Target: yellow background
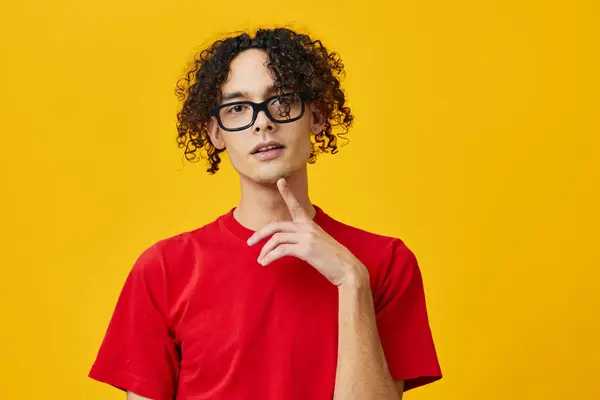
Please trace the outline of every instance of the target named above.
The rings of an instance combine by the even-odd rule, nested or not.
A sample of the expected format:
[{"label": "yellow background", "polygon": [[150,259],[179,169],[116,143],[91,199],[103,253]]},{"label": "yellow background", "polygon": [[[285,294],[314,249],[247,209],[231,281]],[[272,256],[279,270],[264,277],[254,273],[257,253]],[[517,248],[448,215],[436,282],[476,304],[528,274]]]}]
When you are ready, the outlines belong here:
[{"label": "yellow background", "polygon": [[105,1],[99,2],[30,0],[3,4],[0,13],[1,267],[0,399],[121,399],[120,392],[86,378],[127,272],[141,251],[158,239],[205,224],[234,205],[238,197],[237,177],[229,165],[215,176],[206,175],[203,164],[183,163],[175,141],[175,83],[193,54],[221,34],[280,22],[305,30],[341,54],[349,73],[345,85],[356,120],[349,143],[337,156],[322,156],[310,170],[312,200],[338,219],[366,229],[403,238],[419,257],[425,279],[431,323],[445,377],[442,381],[407,394],[409,400],[599,399],[599,280],[600,166],[599,3],[595,1],[468,1],[341,2],[155,1]]}]

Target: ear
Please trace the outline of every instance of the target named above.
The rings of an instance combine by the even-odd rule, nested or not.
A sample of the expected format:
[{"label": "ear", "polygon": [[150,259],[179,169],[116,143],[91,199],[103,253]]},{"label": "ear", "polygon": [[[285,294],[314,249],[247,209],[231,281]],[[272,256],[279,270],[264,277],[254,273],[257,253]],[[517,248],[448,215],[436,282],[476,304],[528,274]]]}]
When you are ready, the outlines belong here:
[{"label": "ear", "polygon": [[324,128],[326,122],[325,115],[322,109],[317,102],[313,102],[310,106],[309,110],[310,112],[310,128],[312,133],[317,134],[321,133]]},{"label": "ear", "polygon": [[213,146],[219,150],[225,149],[225,142],[221,131],[219,128],[218,123],[215,118],[216,117],[211,117],[211,119],[207,125],[207,132]]}]

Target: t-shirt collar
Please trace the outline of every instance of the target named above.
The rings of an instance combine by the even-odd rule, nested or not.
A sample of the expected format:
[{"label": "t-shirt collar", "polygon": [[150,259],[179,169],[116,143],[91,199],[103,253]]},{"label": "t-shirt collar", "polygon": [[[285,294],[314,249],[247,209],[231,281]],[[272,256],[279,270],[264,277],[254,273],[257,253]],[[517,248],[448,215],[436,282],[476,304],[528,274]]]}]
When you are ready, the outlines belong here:
[{"label": "t-shirt collar", "polygon": [[[233,207],[229,212],[225,214],[221,217],[221,221],[225,228],[231,233],[241,239],[245,241],[252,235],[255,231],[248,228],[239,223],[234,216],[234,212],[237,207]],[[316,213],[313,219],[314,222],[321,226],[326,219],[326,215],[321,208],[313,204],[316,211]]]}]

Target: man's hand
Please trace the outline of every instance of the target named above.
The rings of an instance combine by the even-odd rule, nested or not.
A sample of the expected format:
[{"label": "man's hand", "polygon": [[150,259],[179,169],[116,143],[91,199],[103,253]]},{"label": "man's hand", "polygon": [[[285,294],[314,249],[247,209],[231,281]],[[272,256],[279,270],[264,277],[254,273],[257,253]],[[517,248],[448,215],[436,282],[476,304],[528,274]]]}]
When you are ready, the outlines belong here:
[{"label": "man's hand", "polygon": [[263,247],[257,261],[262,265],[265,266],[284,256],[294,256],[310,264],[333,284],[339,287],[348,284],[354,284],[368,278],[368,274],[363,264],[345,247],[338,242],[317,225],[302,207],[288,186],[283,177],[277,183],[278,188],[292,216],[292,221],[274,222],[255,232],[248,240],[248,244],[251,246],[272,235],[270,239]]}]

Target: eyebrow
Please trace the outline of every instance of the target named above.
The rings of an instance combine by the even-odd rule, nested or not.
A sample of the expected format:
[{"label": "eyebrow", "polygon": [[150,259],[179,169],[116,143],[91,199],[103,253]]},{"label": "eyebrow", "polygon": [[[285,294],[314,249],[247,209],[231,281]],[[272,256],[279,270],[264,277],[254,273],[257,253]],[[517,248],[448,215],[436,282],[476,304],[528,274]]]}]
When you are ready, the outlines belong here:
[{"label": "eyebrow", "polygon": [[[237,92],[233,92],[222,94],[220,103],[223,104],[223,103],[234,99],[241,98],[247,98],[248,96],[248,92],[247,92],[235,91]],[[276,89],[274,85],[272,85],[265,89],[263,92],[264,95],[274,94],[276,91]]]}]

